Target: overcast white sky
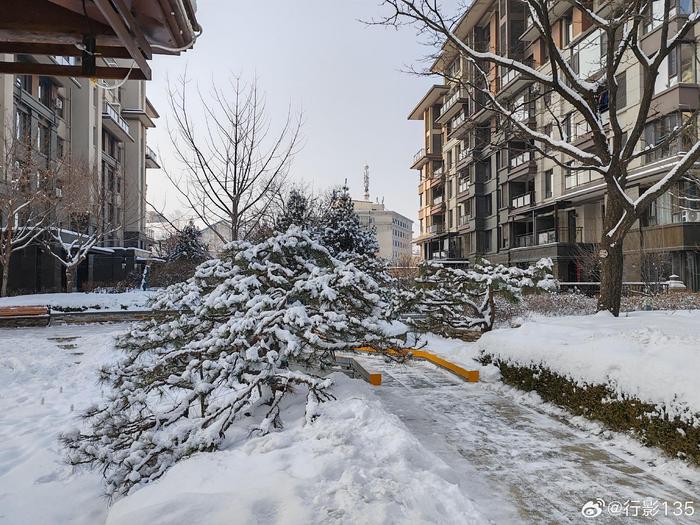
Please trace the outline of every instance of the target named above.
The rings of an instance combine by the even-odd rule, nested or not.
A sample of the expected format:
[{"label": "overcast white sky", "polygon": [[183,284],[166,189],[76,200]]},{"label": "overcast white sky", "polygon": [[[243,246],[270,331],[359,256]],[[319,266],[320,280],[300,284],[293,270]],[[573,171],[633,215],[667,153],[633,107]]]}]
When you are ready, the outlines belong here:
[{"label": "overcast white sky", "polygon": [[[347,178],[354,198],[363,195],[362,172],[365,161],[370,165],[372,200],[384,197],[386,206],[416,220],[418,207],[418,173],[409,169],[412,157],[421,145],[422,123],[407,120],[407,115],[431,84],[431,80],[410,75],[401,70],[425,54],[426,50],[417,43],[414,31],[407,29],[400,31],[379,27],[368,27],[357,20],[379,15],[382,11],[378,0],[277,0],[255,1],[208,0],[199,2],[197,17],[205,31],[193,49],[179,57],[158,57],[152,61],[154,80],[148,84],[148,95],[161,115],[155,130],[149,131],[149,144],[168,164],[169,142],[166,131],[168,115],[166,92],[167,77],[176,78],[185,68],[205,88],[211,80],[224,82],[231,73],[250,79],[255,74],[266,94],[273,122],[283,120],[289,102],[304,113],[304,147],[294,160],[291,175],[320,189],[340,184]],[[148,170],[149,198],[158,203],[167,195],[167,209],[178,209],[175,193],[167,188],[164,176],[158,171]]]}]

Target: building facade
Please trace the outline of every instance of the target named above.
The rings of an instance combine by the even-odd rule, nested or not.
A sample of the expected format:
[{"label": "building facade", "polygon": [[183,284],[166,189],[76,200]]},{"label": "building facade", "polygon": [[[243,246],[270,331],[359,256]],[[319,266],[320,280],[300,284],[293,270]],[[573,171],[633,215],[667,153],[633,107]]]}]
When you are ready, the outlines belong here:
[{"label": "building facade", "polygon": [[[473,86],[487,87],[517,112],[516,116],[545,134],[585,147],[592,136],[582,117],[555,94],[541,97],[533,83],[506,69],[479,63],[489,73],[486,79],[475,73],[474,65],[446,46],[432,67],[435,73],[444,74],[445,83],[431,87],[408,117],[423,122],[424,140],[410,167],[419,171],[420,229],[417,241],[423,258],[470,262],[482,256],[496,263],[526,266],[545,256],[553,259],[555,276],[563,281],[597,280],[591,269],[602,230],[606,189],[600,174],[565,169],[532,148],[527,142],[508,136],[503,120],[488,109],[482,93]],[[683,181],[659,198],[628,235],[625,241],[625,281],[642,281],[650,265],[663,261],[666,277],[675,272],[692,290],[700,290],[700,210],[691,210],[698,203],[681,206],[677,195],[694,195],[697,190]],[[546,47],[528,17],[526,5],[516,0],[472,2],[454,31],[478,51],[488,51],[526,62],[545,72],[549,67]],[[682,120],[700,106],[697,36],[689,38],[661,68],[642,148],[659,143]],[[582,77],[589,77],[601,69],[601,34],[571,2],[554,2],[551,12],[554,41]],[[697,138],[681,137],[668,147],[640,156],[630,168],[628,193],[633,199],[669,171],[677,159]],[[633,60],[617,77],[620,93],[618,114],[622,127],[633,125],[640,95],[641,70]],[[660,29],[651,16],[644,26],[643,47],[649,53],[658,48]],[[677,0],[672,24],[680,22],[692,11],[692,2]],[[552,111],[563,126],[553,126]],[[594,9],[602,8],[605,2],[593,1]]]},{"label": "building facade", "polygon": [[391,263],[395,263],[406,260],[412,256],[413,221],[396,212],[386,209],[384,204],[367,201],[353,200],[355,212],[359,215],[361,225],[366,228],[374,228],[379,246],[378,255]]},{"label": "building facade", "polygon": [[[15,139],[30,143],[36,170],[49,170],[62,163],[83,162],[91,171],[103,195],[103,220],[108,222],[111,233],[99,243],[101,250],[95,249],[77,275],[83,286],[89,281],[99,283],[119,278],[133,270],[136,262],[146,255],[151,242],[146,233],[146,169],[159,167],[155,155],[147,146],[146,135],[158,115],[146,96],[146,82],[142,80],[97,82],[91,79],[43,75],[0,75],[0,143],[6,145]],[[47,291],[60,290],[64,281],[62,270],[53,257],[36,245],[13,254],[10,275],[10,288],[16,291]],[[60,64],[75,64],[76,58],[4,54],[0,59],[7,62]],[[97,59],[105,67],[118,67],[118,61]],[[108,259],[111,252],[117,262]]]}]

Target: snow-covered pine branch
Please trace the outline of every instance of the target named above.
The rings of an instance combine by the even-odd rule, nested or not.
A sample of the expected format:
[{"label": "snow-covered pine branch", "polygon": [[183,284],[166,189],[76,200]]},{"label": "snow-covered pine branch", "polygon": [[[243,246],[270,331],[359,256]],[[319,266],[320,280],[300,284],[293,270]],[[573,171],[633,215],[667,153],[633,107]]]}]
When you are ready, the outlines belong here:
[{"label": "snow-covered pine branch", "polygon": [[125,494],[135,485],[156,480],[178,460],[199,452],[215,450],[223,444],[229,428],[236,423],[263,434],[281,426],[281,399],[291,392],[304,388],[307,396],[307,421],[315,419],[319,403],[331,397],[331,381],[314,372],[333,362],[334,352],[369,344],[381,350],[404,345],[408,327],[387,317],[389,309],[377,282],[351,262],[340,261],[304,231],[292,226],[288,231],[255,245],[240,241],[231,243],[223,258],[204,262],[189,281],[164,290],[155,300],[155,308],[181,308],[181,315],[167,322],[155,321],[136,323],[117,343],[124,352],[122,359],[103,368],[101,375],[109,390],[105,401],[85,412],[83,428],[63,436],[71,464],[98,467],[104,474],[109,495]]},{"label": "snow-covered pine branch", "polygon": [[398,314],[406,316],[408,323],[421,332],[436,332],[451,336],[467,336],[475,330],[488,331],[492,329],[495,317],[493,295],[498,294],[511,301],[519,301],[523,291],[554,291],[558,286],[551,273],[553,262],[549,259],[541,259],[536,264],[525,269],[500,265],[492,265],[488,260],[483,260],[469,269],[462,269],[434,262],[425,262],[420,269],[420,275],[416,280],[413,288],[396,292],[394,306]]}]

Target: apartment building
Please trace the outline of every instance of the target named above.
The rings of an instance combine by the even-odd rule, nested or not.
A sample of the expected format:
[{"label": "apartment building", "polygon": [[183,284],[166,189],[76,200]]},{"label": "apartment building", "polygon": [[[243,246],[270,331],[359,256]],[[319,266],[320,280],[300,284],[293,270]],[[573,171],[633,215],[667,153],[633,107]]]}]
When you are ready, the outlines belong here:
[{"label": "apartment building", "polygon": [[[101,241],[79,273],[79,281],[107,282],[121,277],[133,269],[140,257],[147,256],[150,241],[146,234],[146,169],[159,167],[155,155],[147,146],[146,135],[158,115],[146,96],[146,83],[142,80],[116,81],[105,82],[82,78],[41,75],[0,75],[0,142],[7,143],[14,139],[29,140],[37,170],[50,169],[63,161],[84,162],[92,171],[105,196],[102,218],[109,223],[110,235]],[[18,290],[44,290],[61,289],[62,271],[50,255],[35,246],[14,254],[10,275],[10,288]],[[1,56],[5,62],[31,63],[36,61],[74,63],[75,59],[63,57],[34,57],[19,54]],[[117,60],[106,60],[103,67],[117,67]]]},{"label": "apartment building", "polygon": [[410,258],[412,254],[413,221],[398,213],[387,209],[383,203],[360,200],[353,200],[354,209],[359,217],[361,225],[365,228],[374,228],[379,246],[378,255],[391,263],[395,263]]},{"label": "apartment building", "polygon": [[[463,263],[482,256],[496,263],[527,265],[547,256],[553,260],[555,275],[562,281],[598,280],[589,270],[602,232],[606,190],[599,174],[565,169],[532,149],[528,143],[509,135],[503,121],[488,108],[481,92],[467,85],[487,87],[517,112],[515,116],[547,134],[585,148],[592,137],[583,120],[558,95],[540,96],[532,82],[509,70],[478,64],[490,73],[486,79],[475,73],[474,65],[446,46],[432,67],[447,80],[431,87],[409,115],[409,119],[423,121],[424,140],[410,167],[419,171],[419,236],[417,240],[423,257]],[[680,206],[678,195],[694,196],[695,188],[683,181],[657,200],[625,240],[625,281],[642,281],[651,256],[667,265],[666,274],[676,273],[691,289],[700,290],[700,210],[695,202]],[[525,4],[517,0],[473,1],[454,31],[478,51],[489,51],[523,61],[543,70],[549,68],[546,49],[531,22]],[[700,105],[697,32],[661,68],[642,148],[659,142]],[[553,37],[579,75],[586,77],[601,69],[601,34],[570,1],[552,3]],[[696,138],[682,137],[666,148],[639,157],[629,172],[629,195],[635,197],[663,176]],[[616,78],[620,87],[619,118],[623,129],[633,124],[640,95],[641,71],[632,59]],[[644,25],[643,47],[650,53],[658,47],[660,28],[651,17]],[[694,9],[692,0],[675,0],[673,25],[684,19]],[[550,109],[562,123],[561,131],[553,127]],[[596,0],[593,5],[596,10],[605,4]]]}]

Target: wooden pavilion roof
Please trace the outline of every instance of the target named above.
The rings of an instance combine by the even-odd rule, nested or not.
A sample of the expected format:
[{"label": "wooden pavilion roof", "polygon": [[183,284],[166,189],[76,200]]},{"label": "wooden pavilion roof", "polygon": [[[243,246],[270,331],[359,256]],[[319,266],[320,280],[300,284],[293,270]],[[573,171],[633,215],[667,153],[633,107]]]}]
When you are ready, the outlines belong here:
[{"label": "wooden pavilion roof", "polygon": [[[151,80],[151,70],[148,62],[154,54],[178,54],[192,46],[201,29],[196,19],[192,0],[3,0],[0,12],[0,53],[73,57],[81,57],[79,64],[0,61],[0,73],[19,74],[43,74],[55,76],[90,77],[113,79],[129,78]],[[97,59],[133,59],[133,68],[100,66]]]}]

